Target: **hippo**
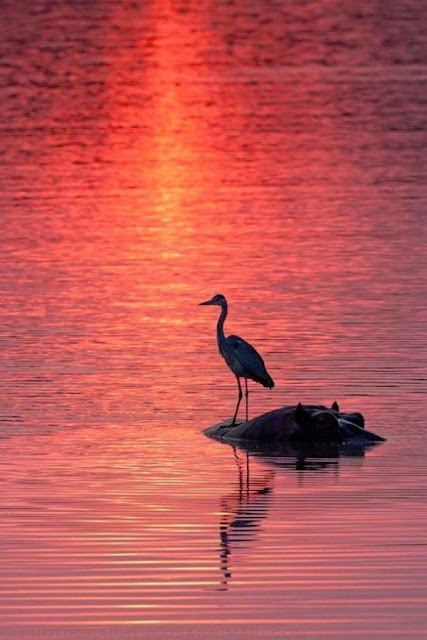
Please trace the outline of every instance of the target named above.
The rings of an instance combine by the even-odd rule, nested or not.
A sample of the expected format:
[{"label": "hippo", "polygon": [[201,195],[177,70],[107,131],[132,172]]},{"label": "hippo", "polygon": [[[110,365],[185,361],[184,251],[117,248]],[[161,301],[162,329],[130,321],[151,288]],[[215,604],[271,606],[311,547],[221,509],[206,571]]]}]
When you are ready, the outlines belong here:
[{"label": "hippo", "polygon": [[206,436],[225,442],[238,444],[248,448],[255,446],[266,448],[287,449],[297,449],[305,445],[328,444],[338,447],[347,443],[353,443],[366,446],[385,441],[384,438],[365,429],[364,419],[361,413],[355,412],[341,412],[335,401],[330,409],[321,405],[301,405],[284,407],[273,410],[245,422],[233,424],[224,422],[208,428],[203,431]]}]

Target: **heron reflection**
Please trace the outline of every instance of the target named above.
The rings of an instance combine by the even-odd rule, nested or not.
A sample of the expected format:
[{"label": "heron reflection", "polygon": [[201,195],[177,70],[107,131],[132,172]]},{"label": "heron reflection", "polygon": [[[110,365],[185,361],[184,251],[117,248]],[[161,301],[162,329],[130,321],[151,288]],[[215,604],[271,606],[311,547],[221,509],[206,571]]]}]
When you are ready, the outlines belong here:
[{"label": "heron reflection", "polygon": [[233,452],[238,474],[238,479],[232,491],[221,498],[220,543],[220,565],[222,576],[220,590],[227,590],[229,581],[232,575],[230,567],[230,557],[232,553],[240,553],[248,548],[248,544],[256,535],[262,521],[267,515],[273,488],[273,483],[275,471],[271,469],[264,470],[251,480],[248,453],[241,456],[234,446]]},{"label": "heron reflection", "polygon": [[287,450],[275,451],[257,447],[247,442],[238,446],[228,445],[233,453],[233,459],[238,474],[232,490],[220,499],[219,546],[219,554],[221,577],[221,582],[218,589],[223,591],[228,590],[233,572],[232,558],[241,560],[255,542],[258,534],[261,530],[262,521],[267,518],[273,497],[274,481],[278,479],[277,474],[285,474],[294,477],[299,488],[310,487],[314,481],[314,474],[318,477],[315,484],[318,484],[321,474],[327,482],[339,482],[340,464],[346,456],[351,467],[364,465],[364,448],[350,450],[347,454],[341,455],[338,451],[327,449],[309,449],[296,452]]}]

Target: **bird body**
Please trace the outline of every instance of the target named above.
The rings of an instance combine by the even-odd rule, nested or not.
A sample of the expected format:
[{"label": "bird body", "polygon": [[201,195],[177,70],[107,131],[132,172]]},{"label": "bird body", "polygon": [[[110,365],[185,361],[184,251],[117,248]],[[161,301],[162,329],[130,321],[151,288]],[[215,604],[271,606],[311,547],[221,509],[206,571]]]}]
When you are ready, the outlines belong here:
[{"label": "bird body", "polygon": [[232,424],[235,424],[236,419],[242,395],[242,391],[240,382],[240,378],[244,378],[245,382],[246,408],[246,419],[248,419],[248,393],[247,380],[250,379],[261,384],[265,387],[270,388],[274,388],[274,381],[268,373],[265,366],[263,359],[253,346],[238,336],[232,335],[226,337],[224,333],[224,324],[228,311],[228,306],[225,297],[221,294],[216,294],[212,299],[199,304],[204,305],[216,305],[221,306],[221,312],[217,326],[217,341],[220,354],[225,360],[228,366],[236,377],[239,389],[239,393],[238,400]]},{"label": "bird body", "polygon": [[261,384],[267,388],[274,388],[274,382],[266,369],[263,359],[252,345],[238,336],[231,335],[226,338],[225,345],[225,349],[221,354],[229,367],[238,377],[249,378]]}]

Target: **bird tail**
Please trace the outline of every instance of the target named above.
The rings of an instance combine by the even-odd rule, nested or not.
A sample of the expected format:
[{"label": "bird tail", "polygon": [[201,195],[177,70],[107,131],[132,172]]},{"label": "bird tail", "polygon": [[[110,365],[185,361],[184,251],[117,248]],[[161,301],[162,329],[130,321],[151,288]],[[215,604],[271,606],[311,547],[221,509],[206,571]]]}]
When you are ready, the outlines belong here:
[{"label": "bird tail", "polygon": [[270,389],[274,387],[274,382],[270,375],[266,372],[266,377],[261,380],[260,381],[263,386]]}]

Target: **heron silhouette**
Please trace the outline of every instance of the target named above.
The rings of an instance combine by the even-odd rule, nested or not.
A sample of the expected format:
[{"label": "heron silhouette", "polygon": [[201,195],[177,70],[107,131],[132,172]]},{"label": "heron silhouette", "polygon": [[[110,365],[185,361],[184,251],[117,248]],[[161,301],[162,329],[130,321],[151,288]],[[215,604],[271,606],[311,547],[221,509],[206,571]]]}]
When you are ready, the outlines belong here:
[{"label": "heron silhouette", "polygon": [[228,311],[227,299],[221,294],[216,294],[210,300],[200,303],[200,305],[215,305],[221,307],[221,313],[217,325],[217,341],[220,354],[225,360],[228,366],[234,374],[237,380],[238,386],[238,399],[233,419],[231,425],[235,424],[241,400],[243,396],[240,378],[244,378],[245,382],[246,416],[246,420],[248,420],[248,397],[249,393],[247,380],[250,379],[261,384],[267,388],[274,388],[274,382],[266,369],[263,359],[253,346],[241,338],[235,335],[225,336],[223,327]]}]

